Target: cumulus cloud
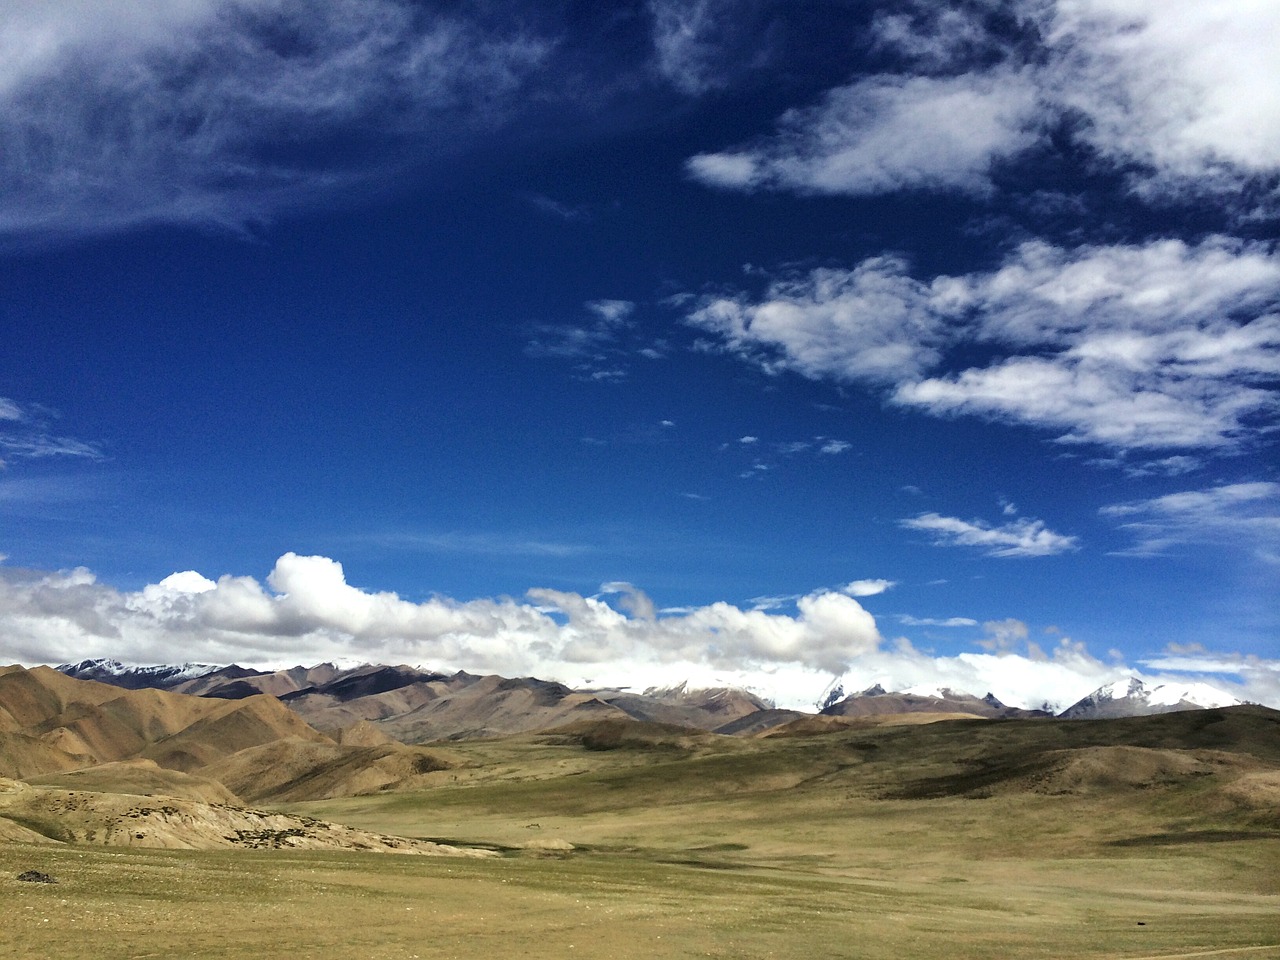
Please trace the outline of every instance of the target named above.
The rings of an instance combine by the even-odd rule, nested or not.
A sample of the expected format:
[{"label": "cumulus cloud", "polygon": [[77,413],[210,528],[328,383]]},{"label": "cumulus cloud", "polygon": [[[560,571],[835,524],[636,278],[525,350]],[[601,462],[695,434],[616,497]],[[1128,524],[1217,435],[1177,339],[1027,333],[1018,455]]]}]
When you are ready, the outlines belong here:
[{"label": "cumulus cloud", "polygon": [[1190,0],[1061,0],[1046,9],[1047,42],[1054,58],[1044,76],[1061,108],[1076,111],[1088,120],[1079,134],[1103,156],[1140,165],[1135,181],[1146,191],[1231,192],[1252,178],[1280,171],[1280,64],[1274,54],[1274,38],[1280,34],[1280,10],[1274,4],[1245,1],[1205,4]]},{"label": "cumulus cloud", "polygon": [[[1269,427],[1280,407],[1274,384],[1280,371],[1280,257],[1273,246],[1214,236],[1193,244],[1167,238],[1146,243],[1064,248],[1037,241],[1020,244],[996,270],[918,280],[900,257],[873,257],[848,270],[826,268],[773,280],[761,296],[705,297],[688,313],[688,323],[717,336],[721,348],[770,372],[792,370],[810,378],[888,388],[891,402],[939,416],[972,415],[1056,431],[1061,441],[1093,443],[1121,451],[1172,448],[1232,449]],[[975,349],[993,356],[986,366],[960,366],[953,358],[971,361]]]},{"label": "cumulus cloud", "polygon": [[[893,690],[924,684],[995,696],[1015,706],[1069,705],[1104,683],[1132,673],[1157,682],[1172,671],[1220,672],[1222,689],[1255,701],[1280,704],[1280,663],[1195,650],[1148,663],[1143,673],[1093,658],[1082,644],[1063,637],[1047,652],[1027,640],[1028,628],[1019,620],[988,621],[982,651],[939,656],[919,651],[906,638],[884,644],[873,616],[845,592],[822,590],[745,609],[724,602],[660,611],[649,597],[629,582],[606,583],[596,597],[549,589],[529,590],[526,600],[433,598],[418,602],[348,584],[342,566],[331,558],[290,554],[280,557],[264,584],[253,577],[225,575],[214,580],[192,570],[176,573],[134,592],[116,590],[82,568],[51,573],[0,567],[0,662],[53,663],[104,655],[140,664],[189,660],[274,667],[336,659],[423,663],[432,667],[538,676],[582,686],[664,686],[686,680],[695,686],[742,685],[787,706],[809,708],[835,680],[857,690],[878,682]],[[909,625],[973,626],[968,619],[910,621]]]},{"label": "cumulus cloud", "polygon": [[996,527],[978,519],[968,521],[935,513],[923,513],[915,517],[898,521],[903,528],[924,532],[930,535],[934,544],[940,546],[976,547],[991,557],[1012,558],[1051,556],[1078,549],[1078,537],[1059,534],[1047,528],[1044,522],[1037,519],[1022,518]]},{"label": "cumulus cloud", "polygon": [[[510,674],[562,672],[567,667],[633,660],[655,664],[683,662],[729,670],[794,663],[811,670],[837,672],[880,643],[874,618],[849,596],[824,590],[797,599],[795,616],[740,608],[721,602],[672,614],[660,614],[649,597],[629,583],[605,583],[599,598],[546,589],[529,590],[527,602],[508,599],[460,601],[439,597],[416,603],[389,592],[369,592],[348,583],[341,565],[330,558],[289,553],[280,557],[264,584],[251,577],[225,575],[214,581],[192,571],[178,573],[136,592],[122,592],[102,584],[87,570],[51,573],[0,570],[0,631],[7,656],[37,663],[106,655],[141,662],[197,658],[213,662],[281,662],[295,658],[356,657],[434,662]],[[601,597],[618,596],[617,609]]]},{"label": "cumulus cloud", "polygon": [[906,12],[881,13],[872,24],[874,44],[908,59],[912,70],[863,76],[828,92],[820,103],[783,114],[774,135],[755,144],[693,157],[687,166],[695,177],[718,187],[864,195],[910,188],[987,192],[993,166],[1050,145],[1044,131],[1054,128],[1092,151],[1098,161],[1126,172],[1135,191],[1153,197],[1211,194],[1235,203],[1248,186],[1274,195],[1274,177],[1280,170],[1280,69],[1273,48],[1280,26],[1280,9],[1250,0],[1213,4],[1189,0],[1009,0],[991,17],[983,11],[940,10],[936,4],[906,4]]},{"label": "cumulus cloud", "polygon": [[1157,556],[1189,544],[1217,543],[1251,547],[1264,559],[1280,564],[1276,548],[1280,541],[1280,482],[1248,482],[1174,493],[1151,499],[1107,506],[1100,510],[1103,516],[1119,521],[1120,527],[1134,538],[1133,546],[1118,553],[1137,556]]}]

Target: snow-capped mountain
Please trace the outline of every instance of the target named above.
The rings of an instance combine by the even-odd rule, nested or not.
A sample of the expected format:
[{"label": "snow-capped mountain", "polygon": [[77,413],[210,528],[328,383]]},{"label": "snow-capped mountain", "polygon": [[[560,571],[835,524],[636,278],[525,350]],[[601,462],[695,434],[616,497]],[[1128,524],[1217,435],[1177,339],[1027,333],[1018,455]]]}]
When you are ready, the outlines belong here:
[{"label": "snow-capped mountain", "polygon": [[1147,715],[1185,710],[1214,708],[1239,705],[1244,702],[1219,689],[1203,683],[1166,684],[1148,686],[1139,678],[1129,677],[1104,685],[1059,714],[1064,719],[1101,718]]},{"label": "snow-capped mountain", "polygon": [[97,681],[128,689],[156,688],[167,689],[187,681],[223,669],[217,665],[193,663],[139,666],[127,665],[113,659],[99,658],[85,660],[72,664],[62,664],[56,667],[58,671],[76,679]]}]

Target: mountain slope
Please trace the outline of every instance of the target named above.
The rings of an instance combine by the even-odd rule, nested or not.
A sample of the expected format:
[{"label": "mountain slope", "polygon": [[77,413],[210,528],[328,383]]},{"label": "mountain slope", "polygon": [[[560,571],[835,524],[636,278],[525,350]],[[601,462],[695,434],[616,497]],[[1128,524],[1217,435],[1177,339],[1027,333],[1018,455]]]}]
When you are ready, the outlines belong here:
[{"label": "mountain slope", "polygon": [[905,713],[933,713],[962,714],[977,718],[1000,719],[1019,719],[1042,718],[1050,716],[1047,712],[1010,707],[1002,703],[990,693],[981,698],[948,688],[914,689],[898,692],[889,692],[877,684],[869,688],[843,698],[823,708],[820,714],[828,716],[859,717]]}]

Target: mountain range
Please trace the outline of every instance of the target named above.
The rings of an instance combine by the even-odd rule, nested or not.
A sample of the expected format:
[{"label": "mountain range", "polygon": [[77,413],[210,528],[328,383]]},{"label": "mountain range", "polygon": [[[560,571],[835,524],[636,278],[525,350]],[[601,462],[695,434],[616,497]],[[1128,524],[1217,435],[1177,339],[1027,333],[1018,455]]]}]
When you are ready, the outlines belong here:
[{"label": "mountain range", "polygon": [[[56,669],[65,675],[131,689],[151,688],[231,701],[268,693],[319,730],[335,734],[365,720],[391,739],[409,743],[488,737],[545,729],[579,720],[628,719],[669,724],[729,735],[755,735],[807,715],[799,711],[778,709],[749,692],[728,688],[690,690],[685,684],[638,693],[619,689],[575,690],[554,681],[456,673],[446,674],[409,666],[321,664],[275,671],[202,664],[127,666],[113,659],[59,665]],[[888,691],[878,684],[847,696],[838,688],[828,696],[819,716],[854,718],[886,717],[916,714],[994,719],[1070,719],[1130,716],[1240,704],[1239,700],[1204,683],[1150,686],[1131,676],[1105,685],[1060,712],[1007,706],[989,692],[982,697],[944,687]]]},{"label": "mountain range", "polygon": [[[943,688],[889,692],[878,686],[847,696],[834,696],[819,715],[780,710],[738,689],[582,690],[536,679],[434,673],[411,667],[322,665],[271,672],[201,666],[129,668],[116,663],[92,661],[55,668],[0,667],[0,841],[41,842],[56,840],[156,847],[285,846],[450,854],[457,850],[342,828],[316,820],[254,810],[246,805],[309,802],[385,793],[435,790],[489,776],[475,764],[473,745],[485,756],[520,756],[549,748],[631,755],[624,765],[676,762],[680,757],[754,755],[753,743],[843,734],[901,743],[910,726],[953,727],[965,751],[1004,751],[1023,741],[1109,743],[1111,724],[1124,744],[1142,733],[1144,749],[1165,745],[1161,730],[1122,726],[1159,717],[1108,719],[1124,709],[1167,714],[1222,696],[1214,690],[1147,688],[1137,680],[1109,685],[1075,706],[1076,722],[1055,722],[1047,712],[1022,710]],[[1271,724],[1274,711],[1235,706],[1243,724]],[[1171,746],[1200,729],[1182,722]],[[978,769],[1004,769],[994,753]],[[1217,724],[1231,712],[1212,709]]]}]

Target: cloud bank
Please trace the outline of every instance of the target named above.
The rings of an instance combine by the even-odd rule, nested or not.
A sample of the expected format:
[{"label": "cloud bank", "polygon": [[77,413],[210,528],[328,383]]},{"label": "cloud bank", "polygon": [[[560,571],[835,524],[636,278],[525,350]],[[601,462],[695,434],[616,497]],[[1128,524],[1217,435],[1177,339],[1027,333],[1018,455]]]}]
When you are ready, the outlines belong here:
[{"label": "cloud bank", "polygon": [[[284,554],[263,583],[251,577],[224,575],[215,581],[193,571],[179,572],[133,593],[103,585],[87,569],[45,572],[0,568],[0,662],[55,663],[102,655],[137,663],[195,661],[272,667],[345,658],[558,679],[578,685],[741,685],[787,705],[811,709],[836,677],[850,690],[881,683],[894,690],[925,683],[981,693],[991,691],[1011,705],[1068,705],[1107,681],[1135,671],[1095,659],[1079,644],[1062,637],[1049,654],[1028,640],[1026,626],[1013,620],[988,623],[978,651],[944,658],[923,652],[904,639],[885,642],[873,617],[853,596],[873,596],[892,585],[884,580],[858,580],[839,590],[818,590],[795,600],[793,615],[720,602],[672,612],[659,612],[649,597],[629,583],[607,583],[595,597],[548,589],[531,589],[525,600],[503,599],[405,601],[394,593],[366,591],[347,583],[341,564],[327,557]],[[1219,682],[1237,694],[1280,705],[1280,668],[1255,658],[1234,671],[1245,683]],[[1220,657],[1202,653],[1180,659],[1176,670],[1212,672]],[[971,619],[913,621],[955,627],[975,625]]]}]

